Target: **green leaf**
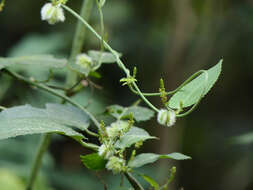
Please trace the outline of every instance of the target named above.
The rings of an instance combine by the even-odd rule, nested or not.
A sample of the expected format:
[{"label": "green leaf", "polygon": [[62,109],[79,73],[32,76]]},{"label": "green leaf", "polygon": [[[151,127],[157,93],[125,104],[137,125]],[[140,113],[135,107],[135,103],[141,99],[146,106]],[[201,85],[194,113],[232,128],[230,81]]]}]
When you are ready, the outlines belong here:
[{"label": "green leaf", "polygon": [[150,120],[154,115],[154,111],[145,107],[137,106],[133,106],[129,107],[129,108],[126,113],[123,117],[125,117],[131,113],[133,113],[134,119],[138,122]]},{"label": "green leaf", "polygon": [[205,91],[204,95],[206,95],[215,83],[217,80],[221,72],[222,68],[222,59],[220,62],[213,67],[211,69],[207,70],[208,76],[208,81],[206,86],[205,79],[205,75],[204,73],[199,76],[193,80],[183,87],[183,88],[173,95],[169,101],[169,107],[177,109],[180,108],[180,102],[184,103],[183,104],[183,107],[187,107],[197,103],[203,92],[204,87]]},{"label": "green leaf", "polygon": [[123,107],[119,105],[112,105],[107,108],[109,112],[109,114],[116,118],[117,119],[125,119],[129,118],[131,112],[133,115],[134,119],[138,122],[142,121],[146,121],[150,119],[154,116],[154,111],[144,107],[139,106]]},{"label": "green leaf", "polygon": [[107,52],[102,52],[93,50],[89,50],[91,51],[88,51],[88,55],[93,59],[93,61],[100,63],[112,63],[116,62],[116,60],[115,56],[111,53]]},{"label": "green leaf", "polygon": [[127,148],[136,143],[140,141],[144,141],[150,139],[156,139],[156,137],[152,136],[151,136],[143,129],[136,127],[132,127],[128,132],[115,143],[115,147],[118,148],[122,149]]},{"label": "green leaf", "polygon": [[166,159],[182,160],[191,159],[191,157],[184,155],[180,153],[173,153],[165,155],[161,155],[152,153],[143,153],[138,155],[132,160],[128,163],[128,167],[129,166],[133,168],[141,167],[142,166],[151,163],[153,163],[158,160],[161,159],[168,158]]},{"label": "green leaf", "polygon": [[19,118],[3,120],[2,121],[2,117],[0,120],[0,140],[18,136],[25,135],[37,134],[48,133],[58,133],[73,137],[73,138],[82,139],[83,137],[80,133],[76,132],[72,129],[63,125],[59,124],[47,119],[43,118]]},{"label": "green leaf", "polygon": [[0,140],[18,136],[22,135],[26,135],[46,133],[58,133],[66,135],[71,137],[79,141],[85,137],[81,134],[75,131],[71,128],[67,126],[70,122],[59,121],[56,115],[54,119],[50,112],[49,113],[44,109],[35,108],[28,105],[20,106],[10,108],[5,110],[0,113]]},{"label": "green leaf", "polygon": [[86,156],[80,156],[81,158],[82,163],[89,169],[94,170],[103,170],[105,167],[107,161],[105,160],[100,156],[96,153],[92,153],[94,154],[84,155]]},{"label": "green leaf", "polygon": [[89,76],[100,79],[102,77],[101,74],[95,71],[91,71],[89,74]]},{"label": "green leaf", "polygon": [[155,190],[159,190],[159,188],[160,188],[158,183],[153,179],[150,177],[146,175],[141,175],[142,178],[151,185],[154,189]]},{"label": "green leaf", "polygon": [[142,166],[147,164],[152,163],[156,161],[160,158],[160,155],[151,153],[145,153],[137,155],[134,159],[129,162],[128,165],[129,166],[133,168],[141,167]]},{"label": "green leaf", "polygon": [[6,67],[17,66],[35,65],[40,67],[57,68],[62,68],[66,66],[67,60],[65,59],[60,59],[56,58],[51,55],[33,55],[31,56],[25,56],[9,58],[0,58],[0,70]]},{"label": "green leaf", "polygon": [[165,158],[177,160],[182,160],[191,159],[191,157],[185,155],[180,153],[174,152],[176,153],[173,153],[165,155],[160,155],[160,158],[163,158],[161,159]]},{"label": "green leaf", "polygon": [[50,104],[46,104],[46,112],[48,117],[57,122],[63,124],[76,127],[82,130],[87,129],[89,125],[89,119],[87,115],[81,110],[73,106],[69,105],[56,104],[48,103]]},{"label": "green leaf", "polygon": [[85,68],[77,64],[75,63],[77,62],[71,62],[69,65],[72,70],[78,73],[80,73],[86,76],[87,77],[88,76],[90,72],[92,72],[91,68]]},{"label": "green leaf", "polygon": [[86,76],[86,77],[90,75],[90,73],[94,74],[97,69],[101,66],[101,62],[100,64],[96,62],[93,63],[95,64],[91,66],[93,67],[84,67],[80,65],[79,65],[75,62],[71,62],[70,65],[71,69],[78,73],[80,73]]},{"label": "green leaf", "polygon": [[119,105],[112,105],[108,107],[107,108],[109,114],[117,119],[120,119],[124,111],[125,113],[125,110],[123,110],[128,108],[125,108]]}]

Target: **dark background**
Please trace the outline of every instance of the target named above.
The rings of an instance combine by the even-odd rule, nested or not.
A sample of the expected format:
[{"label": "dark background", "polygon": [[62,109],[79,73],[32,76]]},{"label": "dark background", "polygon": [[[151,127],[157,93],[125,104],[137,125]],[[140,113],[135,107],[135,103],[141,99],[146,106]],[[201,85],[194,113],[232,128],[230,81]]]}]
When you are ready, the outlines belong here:
[{"label": "dark background", "polygon": [[[165,81],[167,90],[174,89],[193,73],[201,69],[207,69],[215,65],[220,59],[224,60],[222,74],[218,81],[196,110],[190,115],[177,121],[176,125],[169,129],[158,125],[154,119],[150,122],[142,124],[147,130],[160,138],[157,142],[152,141],[147,143],[143,150],[158,153],[181,152],[194,158],[189,161],[174,162],[162,161],[152,166],[146,167],[142,170],[162,182],[166,179],[170,166],[177,165],[177,175],[170,189],[177,190],[182,187],[186,190],[248,190],[253,189],[253,159],[251,139],[239,144],[230,139],[234,137],[253,132],[252,121],[252,108],[253,32],[253,0],[137,0],[107,0],[104,10],[105,28],[109,42],[114,48],[123,54],[123,60],[128,68],[138,67],[138,83],[143,91],[157,91],[159,87],[159,80],[161,76]],[[76,21],[70,14],[66,13],[66,22],[51,26],[40,20],[40,10],[45,1],[37,1],[25,0],[13,1],[9,0],[0,15],[0,57],[30,54],[47,53],[68,57],[75,28]],[[77,144],[68,139],[56,136],[50,148],[50,153],[45,162],[44,173],[39,182],[38,189],[48,189],[46,182],[55,189],[66,190],[102,189],[103,185],[99,183],[95,174],[86,170],[79,161],[79,154],[88,153]],[[39,137],[33,136],[1,141],[0,146],[0,179],[6,177],[23,183],[30,167]],[[90,109],[99,112],[104,105],[115,104],[127,106],[133,103],[138,98],[120,85],[119,80],[124,76],[115,65],[106,65],[99,70],[103,77],[96,82],[104,87],[104,91],[97,91],[94,103]],[[53,101],[52,97],[39,92],[0,74],[1,83],[0,94],[0,105],[8,106],[19,105],[27,103],[41,107],[46,101]],[[88,32],[83,50],[99,49],[99,42]],[[110,188],[117,189],[117,179],[109,173],[102,173]],[[90,23],[99,31],[98,11],[94,5]],[[79,11],[82,1],[70,0],[68,5]],[[151,98],[152,103],[161,106],[159,98]]]}]

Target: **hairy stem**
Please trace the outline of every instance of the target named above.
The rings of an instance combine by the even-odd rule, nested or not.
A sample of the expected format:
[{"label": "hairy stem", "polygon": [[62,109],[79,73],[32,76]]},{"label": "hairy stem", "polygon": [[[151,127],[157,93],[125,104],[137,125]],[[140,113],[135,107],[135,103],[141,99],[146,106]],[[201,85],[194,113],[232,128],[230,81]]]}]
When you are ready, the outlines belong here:
[{"label": "hairy stem", "polygon": [[34,162],[32,166],[30,177],[29,176],[28,183],[26,189],[27,190],[32,190],[38,173],[40,169],[42,163],[42,159],[45,152],[46,152],[49,145],[50,144],[51,134],[48,133],[43,135],[41,141],[39,145],[39,148],[36,154]]},{"label": "hairy stem", "polygon": [[[69,64],[73,63],[74,62],[77,55],[81,53],[85,37],[86,32],[86,28],[82,23],[81,21],[78,21],[73,41],[72,46],[71,54],[69,60]],[[82,6],[80,14],[80,18],[81,17],[86,20],[89,20],[90,15],[93,7],[94,1],[95,0],[84,0]],[[69,88],[76,82],[77,78],[77,74],[74,72],[70,70],[69,70],[67,75],[67,79],[66,84],[68,89]]]}]

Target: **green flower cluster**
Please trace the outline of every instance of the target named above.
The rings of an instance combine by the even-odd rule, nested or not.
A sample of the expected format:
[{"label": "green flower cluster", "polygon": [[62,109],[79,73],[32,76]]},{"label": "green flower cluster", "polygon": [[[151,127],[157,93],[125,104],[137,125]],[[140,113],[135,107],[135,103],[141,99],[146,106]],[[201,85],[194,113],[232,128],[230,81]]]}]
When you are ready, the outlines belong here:
[{"label": "green flower cluster", "polygon": [[124,150],[119,149],[115,148],[115,143],[126,133],[131,129],[133,123],[119,120],[111,124],[110,126],[106,127],[101,126],[100,138],[100,142],[103,144],[99,147],[98,154],[101,156],[106,160],[108,160],[106,167],[109,170],[113,170],[111,171],[115,174],[122,172],[125,172],[129,169],[126,165],[126,161],[124,159],[123,152]]}]

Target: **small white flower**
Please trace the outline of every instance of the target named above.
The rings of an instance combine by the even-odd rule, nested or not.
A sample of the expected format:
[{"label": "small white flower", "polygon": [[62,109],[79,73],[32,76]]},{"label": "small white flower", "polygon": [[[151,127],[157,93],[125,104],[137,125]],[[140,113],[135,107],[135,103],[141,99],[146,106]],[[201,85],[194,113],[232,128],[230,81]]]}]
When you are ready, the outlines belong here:
[{"label": "small white flower", "polygon": [[118,121],[113,123],[112,122],[111,126],[106,128],[106,133],[107,131],[108,136],[110,139],[114,139],[121,136],[122,135],[126,132],[129,126],[128,122],[122,121]]},{"label": "small white flower", "polygon": [[76,58],[76,64],[81,66],[85,68],[86,69],[91,69],[93,65],[93,63],[91,57],[90,58],[87,54],[83,53],[81,54],[79,54]]},{"label": "small white flower", "polygon": [[116,174],[126,170],[125,162],[126,161],[118,157],[114,156],[110,158],[106,165],[106,167],[108,170],[112,170],[114,174]]},{"label": "small white flower", "polygon": [[62,8],[61,9],[60,4],[56,5],[52,5],[52,3],[47,3],[42,7],[41,12],[41,19],[44,20],[48,21],[49,24],[54,24],[58,22],[64,22],[65,20],[64,12]]},{"label": "small white flower", "polygon": [[161,125],[165,125],[169,127],[173,126],[175,124],[176,120],[176,116],[175,111],[171,110],[169,110],[161,109],[158,114],[157,117],[158,124],[159,122]]},{"label": "small white flower", "polygon": [[98,154],[103,157],[103,158],[108,159],[114,155],[114,150],[113,146],[109,143],[104,143],[106,144],[103,144],[99,147]]}]

